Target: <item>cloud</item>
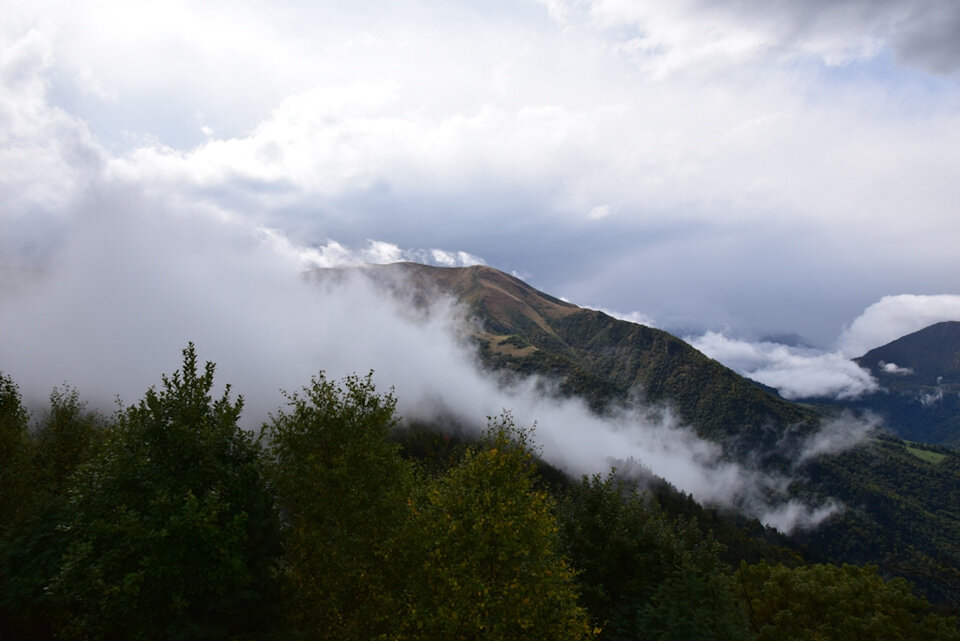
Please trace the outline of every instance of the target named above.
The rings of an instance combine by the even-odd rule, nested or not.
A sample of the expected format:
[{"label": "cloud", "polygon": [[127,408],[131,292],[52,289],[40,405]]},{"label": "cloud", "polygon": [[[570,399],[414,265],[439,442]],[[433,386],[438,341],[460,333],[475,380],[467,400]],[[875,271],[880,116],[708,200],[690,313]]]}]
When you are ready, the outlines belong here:
[{"label": "cloud", "polygon": [[782,532],[792,532],[798,530],[809,530],[814,529],[825,520],[843,511],[843,506],[835,501],[829,501],[823,505],[812,507],[796,500],[791,500],[767,512],[764,516],[763,523]]},{"label": "cloud", "polygon": [[[279,403],[278,387],[297,388],[320,366],[334,376],[374,368],[381,386],[395,385],[408,415],[446,404],[475,421],[508,405],[523,425],[539,421],[546,454],[574,470],[604,471],[611,452],[634,457],[702,500],[750,502],[756,489],[781,485],[730,463],[667,414],[637,410],[600,420],[579,404],[544,396],[534,381],[505,392],[476,371],[449,304],[415,317],[359,279],[327,289],[307,286],[297,274],[308,267],[412,259],[446,266],[488,261],[528,275],[548,289],[664,319],[693,318],[716,328],[732,318],[823,323],[845,304],[859,310],[893,276],[920,289],[954,287],[959,121],[953,85],[896,71],[876,53],[893,43],[900,55],[951,62],[948,38],[901,44],[911,29],[885,26],[903,3],[888,2],[859,27],[857,3],[822,9],[827,20],[780,3],[759,22],[730,4],[678,3],[651,13],[647,4],[551,2],[550,16],[531,3],[507,3],[503,14],[458,5],[440,14],[430,2],[392,7],[375,3],[272,5],[168,2],[161,8],[125,3],[12,2],[0,27],[0,364],[37,400],[65,379],[102,403],[119,393],[128,403],[178,363],[177,353],[190,339],[247,398],[252,423]],[[742,361],[789,394],[855,395],[873,383],[832,355],[760,347]],[[853,65],[858,80],[850,84],[821,65],[796,64],[805,57]],[[934,34],[919,17],[913,32]],[[952,13],[937,28],[949,32]]]},{"label": "cloud", "polygon": [[608,216],[613,212],[613,208],[609,205],[598,205],[592,208],[591,208],[588,214],[588,218],[592,220],[599,220]]},{"label": "cloud", "polygon": [[[960,234],[960,222],[950,204],[959,199],[955,154],[960,142],[957,84],[891,62],[889,44],[916,32],[916,41],[945,52],[954,13],[949,4],[859,3],[678,2],[669,4],[602,2],[500,3],[497,11],[479,12],[469,3],[351,3],[166,3],[161,7],[111,1],[90,5],[12,0],[1,31],[9,65],[5,94],[31,143],[4,144],[5,214],[30,204],[53,212],[89,187],[105,162],[111,179],[239,213],[311,247],[333,239],[356,250],[372,237],[402,248],[454,248],[529,277],[544,287],[605,308],[644,310],[665,325],[702,330],[729,326],[758,335],[782,331],[782,309],[801,333],[822,344],[840,322],[890,290],[952,292],[959,259],[950,239]],[[649,278],[669,266],[670,278]],[[39,245],[56,242],[45,232]]]},{"label": "cloud", "polygon": [[871,349],[884,345],[896,339],[942,321],[960,320],[960,296],[956,295],[904,295],[887,296],[869,306],[842,332],[838,342],[840,351],[849,357],[861,356]]},{"label": "cloud", "polygon": [[960,50],[955,37],[960,25],[960,9],[950,0],[919,2],[912,0],[828,0],[809,2],[746,0],[682,0],[666,6],[652,1],[594,0],[543,0],[556,20],[567,25],[588,22],[598,27],[623,32],[618,49],[625,55],[659,75],[692,68],[702,69],[741,63],[765,56],[775,59],[814,56],[831,65],[840,65],[881,55],[890,50],[902,61],[939,73],[951,73],[960,69]]},{"label": "cloud", "polygon": [[303,268],[325,268],[379,264],[386,264],[405,261],[444,267],[461,267],[485,264],[483,259],[463,251],[451,251],[439,249],[403,249],[394,244],[376,240],[368,239],[365,246],[358,248],[349,248],[333,239],[315,247],[307,247],[295,244],[281,232],[272,228],[257,227],[254,232],[264,244],[273,250],[297,260]]},{"label": "cloud", "polygon": [[[331,264],[341,255],[352,261],[353,254],[330,249],[317,253],[295,245],[244,220],[209,208],[178,208],[132,187],[101,188],[98,199],[83,202],[65,233],[67,242],[42,278],[5,292],[0,312],[0,367],[20,384],[29,402],[39,402],[52,387],[66,380],[98,407],[108,407],[116,394],[126,403],[135,402],[162,372],[176,369],[179,350],[193,340],[201,357],[218,362],[218,381],[228,381],[246,398],[247,426],[254,427],[283,401],[279,389],[296,390],[321,368],[332,378],[373,369],[379,388],[394,387],[403,417],[424,419],[453,418],[478,430],[486,417],[508,407],[520,425],[538,424],[537,439],[547,460],[575,474],[607,471],[617,458],[632,458],[703,502],[740,505],[759,514],[770,507],[761,489],[769,490],[768,477],[725,460],[719,447],[700,438],[665,409],[633,407],[605,417],[596,416],[581,400],[558,398],[544,381],[520,378],[506,388],[479,369],[474,352],[463,339],[464,314],[452,301],[441,299],[424,313],[413,314],[400,298],[388,296],[360,271],[333,281],[304,279],[302,269],[317,264],[318,255]],[[369,249],[380,256],[385,249],[374,242]]]},{"label": "cloud", "polygon": [[98,174],[105,161],[104,155],[82,121],[48,104],[46,79],[53,63],[53,46],[41,32],[31,30],[11,37],[0,33],[0,216],[10,225],[5,236],[0,236],[0,249],[13,239],[19,244],[28,224],[32,227],[40,226],[36,219],[58,218],[90,184],[91,179]]},{"label": "cloud", "polygon": [[909,375],[914,373],[914,369],[907,367],[901,367],[892,362],[888,363],[881,361],[880,360],[879,365],[884,373],[895,375]]},{"label": "cloud", "polygon": [[597,311],[603,312],[611,317],[637,324],[644,325],[650,327],[657,327],[656,322],[653,318],[639,311],[623,312],[600,307],[596,307]]},{"label": "cloud", "polygon": [[880,425],[880,418],[869,413],[859,417],[845,411],[841,416],[835,419],[824,421],[818,430],[807,437],[799,447],[799,452],[795,457],[795,465],[800,465],[809,460],[825,455],[836,454],[851,449],[860,443],[871,434],[877,431]]},{"label": "cloud", "polygon": [[732,338],[717,332],[708,332],[700,336],[687,337],[687,341],[708,356],[717,360],[745,376],[776,389],[786,398],[793,399],[820,397],[842,399],[852,399],[877,390],[879,386],[871,374],[843,355],[810,348],[793,347],[771,342],[753,342]]}]

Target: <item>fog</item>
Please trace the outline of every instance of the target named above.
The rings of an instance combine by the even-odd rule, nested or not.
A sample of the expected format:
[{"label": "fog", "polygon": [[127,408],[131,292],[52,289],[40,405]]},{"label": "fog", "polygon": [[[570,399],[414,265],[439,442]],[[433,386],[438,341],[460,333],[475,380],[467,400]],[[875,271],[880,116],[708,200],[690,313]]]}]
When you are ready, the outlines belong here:
[{"label": "fog", "polygon": [[731,337],[719,332],[707,332],[699,336],[689,336],[684,338],[700,351],[733,369],[742,375],[774,388],[787,399],[824,398],[843,400],[854,399],[878,390],[879,386],[872,374],[841,353],[813,348],[790,346],[770,341],[751,341]]},{"label": "fog", "polygon": [[466,337],[470,326],[464,309],[442,296],[425,309],[409,305],[402,292],[389,295],[358,267],[339,279],[308,278],[307,271],[318,266],[355,265],[365,260],[421,257],[443,264],[471,259],[441,250],[403,250],[373,243],[353,251],[334,242],[318,248],[300,247],[275,230],[266,229],[220,209],[169,202],[128,187],[102,186],[96,197],[81,202],[62,225],[58,247],[30,269],[5,267],[0,312],[0,369],[18,382],[28,404],[40,406],[52,388],[66,382],[95,408],[108,411],[117,403],[134,404],[148,388],[180,366],[182,348],[194,341],[200,358],[217,363],[217,384],[229,384],[245,398],[244,426],[256,430],[283,402],[281,390],[296,391],[322,369],[330,379],[372,371],[379,391],[394,390],[402,418],[424,420],[449,419],[478,432],[488,419],[508,409],[519,427],[535,427],[535,439],[545,459],[574,475],[606,472],[619,463],[638,464],[703,502],[738,507],[786,530],[823,517],[823,506],[806,506],[777,499],[788,482],[725,460],[719,447],[700,438],[667,408],[631,405],[599,418],[582,401],[553,395],[550,381],[523,378],[505,386],[483,371]]}]

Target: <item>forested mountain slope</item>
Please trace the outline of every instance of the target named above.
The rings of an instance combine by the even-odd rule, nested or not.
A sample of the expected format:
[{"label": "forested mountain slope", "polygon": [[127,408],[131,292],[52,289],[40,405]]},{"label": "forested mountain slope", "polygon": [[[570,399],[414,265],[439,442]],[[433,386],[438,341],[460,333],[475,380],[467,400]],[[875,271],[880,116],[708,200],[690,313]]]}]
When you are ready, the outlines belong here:
[{"label": "forested mountain slope", "polygon": [[484,364],[495,370],[545,376],[559,380],[561,392],[585,396],[599,412],[608,404],[630,400],[630,393],[639,391],[646,402],[667,402],[704,437],[723,444],[729,456],[764,469],[788,473],[793,480],[789,494],[812,505],[835,500],[837,513],[813,531],[795,533],[795,539],[821,560],[878,564],[884,572],[908,576],[936,600],[960,604],[956,568],[960,566],[960,459],[955,452],[910,445],[881,433],[865,438],[855,447],[807,458],[798,457],[797,444],[837,416],[835,408],[821,408],[790,402],[703,355],[685,342],[660,330],[620,320],[598,311],[581,308],[538,291],[518,279],[490,267],[442,268],[406,263],[370,268],[374,277],[408,290],[412,282],[415,300],[425,300],[438,291],[454,295],[476,320],[475,334]]}]

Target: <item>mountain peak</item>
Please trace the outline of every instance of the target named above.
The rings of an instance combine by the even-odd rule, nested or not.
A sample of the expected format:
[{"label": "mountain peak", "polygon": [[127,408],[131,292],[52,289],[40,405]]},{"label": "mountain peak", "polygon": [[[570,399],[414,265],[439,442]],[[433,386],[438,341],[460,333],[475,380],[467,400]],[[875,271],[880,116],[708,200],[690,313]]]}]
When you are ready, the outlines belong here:
[{"label": "mountain peak", "polygon": [[897,339],[887,344],[872,350],[854,360],[861,366],[869,369],[873,375],[882,380],[901,378],[925,385],[936,385],[940,383],[960,383],[960,321],[943,321]]},{"label": "mountain peak", "polygon": [[367,274],[390,281],[394,276],[401,276],[405,287],[414,286],[414,301],[428,299],[431,292],[444,292],[462,302],[479,322],[476,336],[484,363],[494,369],[545,376],[559,382],[561,392],[584,397],[598,410],[611,402],[623,402],[637,392],[651,402],[669,401],[684,419],[704,436],[721,441],[735,439],[746,445],[775,433],[765,427],[795,425],[811,421],[812,416],[707,357],[682,340],[662,330],[620,320],[596,310],[582,308],[542,292],[515,277],[488,266],[454,267],[434,267],[409,262],[370,267]]}]

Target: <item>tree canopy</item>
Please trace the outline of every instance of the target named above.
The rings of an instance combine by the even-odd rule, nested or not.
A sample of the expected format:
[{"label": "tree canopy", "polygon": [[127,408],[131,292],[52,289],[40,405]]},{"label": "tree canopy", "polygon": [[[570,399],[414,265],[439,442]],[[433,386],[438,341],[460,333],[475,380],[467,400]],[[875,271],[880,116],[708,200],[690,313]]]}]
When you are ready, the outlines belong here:
[{"label": "tree canopy", "polygon": [[69,613],[68,634],[77,638],[184,639],[256,637],[276,623],[271,616],[277,601],[276,568],[280,552],[278,520],[273,498],[263,475],[260,449],[252,436],[237,426],[243,399],[231,400],[229,385],[218,400],[211,399],[215,366],[210,362],[200,371],[192,343],[183,352],[183,367],[171,376],[163,376],[160,390],[150,388],[139,403],[121,411],[101,450],[79,470],[70,490],[70,517],[65,526],[70,543],[52,588]]},{"label": "tree canopy", "polygon": [[398,445],[389,440],[390,430],[396,425],[395,400],[391,394],[377,395],[370,373],[364,378],[349,376],[340,383],[330,381],[321,372],[299,393],[289,394],[287,408],[278,412],[263,431],[270,444],[270,472],[284,515],[285,570],[288,587],[286,611],[292,626],[310,639],[376,639],[397,630],[403,612],[399,536],[408,511],[407,498],[413,479],[411,465],[400,457]]},{"label": "tree canopy", "polygon": [[552,498],[536,485],[533,456],[525,431],[517,430],[508,414],[491,423],[482,447],[473,448],[448,474],[425,487],[416,500],[412,524],[414,536],[423,549],[412,593],[410,639],[464,638],[571,640],[591,637],[585,611],[578,606],[574,574],[562,555]]},{"label": "tree canopy", "polygon": [[[886,580],[873,566],[806,565],[798,548],[785,549],[788,537],[744,546],[756,528],[745,529],[659,483],[646,489],[616,474],[570,479],[538,460],[532,430],[517,428],[508,412],[491,421],[482,435],[401,421],[394,394],[377,392],[372,373],[331,382],[320,372],[271,417],[258,436],[240,427],[243,401],[228,387],[214,396],[214,364],[200,366],[191,343],[180,368],[136,402],[107,418],[88,410],[73,387],[54,388],[48,411],[27,412],[15,382],[0,372],[0,639],[383,639],[416,641],[449,638],[535,639],[786,640],[959,639],[956,620],[938,615],[901,579]],[[791,567],[768,564],[785,558]]]}]

